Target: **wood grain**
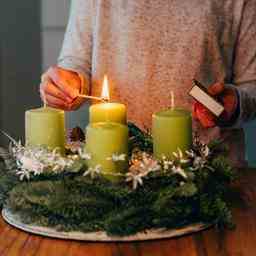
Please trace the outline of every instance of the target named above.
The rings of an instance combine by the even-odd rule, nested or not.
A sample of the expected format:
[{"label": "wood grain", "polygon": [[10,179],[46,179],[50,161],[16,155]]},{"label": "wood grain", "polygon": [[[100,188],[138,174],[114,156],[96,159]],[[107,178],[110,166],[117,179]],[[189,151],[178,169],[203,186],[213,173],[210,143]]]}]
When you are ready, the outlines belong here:
[{"label": "wood grain", "polygon": [[248,170],[242,172],[239,182],[233,186],[242,194],[242,200],[240,200],[239,207],[234,210],[234,216],[237,227],[233,230],[219,230],[212,228],[202,232],[177,238],[143,242],[115,243],[117,242],[107,243],[103,243],[68,241],[39,237],[41,236],[32,235],[11,227],[0,218],[0,256],[4,255],[11,256],[21,255],[28,256],[32,255],[41,256],[45,255],[50,256],[109,256],[163,256],[167,255],[192,256],[252,256],[256,255],[256,171],[252,170]]}]

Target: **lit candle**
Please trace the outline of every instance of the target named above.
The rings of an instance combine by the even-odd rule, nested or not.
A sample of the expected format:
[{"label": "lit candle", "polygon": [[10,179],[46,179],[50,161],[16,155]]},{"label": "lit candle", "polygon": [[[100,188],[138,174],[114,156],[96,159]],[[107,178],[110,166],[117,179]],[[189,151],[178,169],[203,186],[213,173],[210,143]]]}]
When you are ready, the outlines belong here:
[{"label": "lit candle", "polygon": [[174,96],[175,95],[171,94],[171,99],[172,105],[171,109],[163,111],[153,114],[152,133],[153,139],[154,155],[157,159],[161,159],[164,156],[168,158],[173,158],[173,152],[177,152],[179,149],[184,152],[187,150],[191,149],[192,143],[192,121],[191,112],[184,109],[179,108],[175,108],[174,103]]},{"label": "lit candle", "polygon": [[64,111],[48,107],[41,107],[43,108],[34,109],[26,111],[25,115],[26,145],[31,146],[44,146],[51,149],[59,148],[60,152],[64,153],[65,139],[65,130]]},{"label": "lit candle", "polygon": [[[98,166],[104,172],[104,176],[112,181],[117,181],[120,177],[113,175],[114,174],[127,171],[128,165],[128,126],[119,123],[107,122],[98,122],[96,123],[92,123],[87,127],[86,132],[86,144],[85,148],[86,152],[90,154],[91,159],[87,161],[88,168],[94,168]],[[117,156],[123,155],[124,159],[117,161],[112,160],[112,155]]]},{"label": "lit candle", "polygon": [[[126,111],[126,107],[124,104],[116,103],[112,103],[108,102],[108,103],[93,104],[90,108],[89,110],[90,114],[90,123],[103,122],[107,121],[108,122],[118,122],[124,124],[128,123],[127,122]],[[102,98],[108,100],[110,99],[109,93],[107,76],[105,76],[104,79],[102,93]]]}]

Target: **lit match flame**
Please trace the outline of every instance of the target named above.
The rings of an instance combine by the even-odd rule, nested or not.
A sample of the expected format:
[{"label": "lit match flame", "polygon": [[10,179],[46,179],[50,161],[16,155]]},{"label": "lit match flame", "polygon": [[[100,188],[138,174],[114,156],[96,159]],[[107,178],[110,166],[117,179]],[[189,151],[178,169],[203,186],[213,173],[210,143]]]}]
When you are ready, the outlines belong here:
[{"label": "lit match flame", "polygon": [[104,100],[109,101],[110,99],[109,90],[108,79],[106,74],[104,77],[102,92],[101,96]]}]

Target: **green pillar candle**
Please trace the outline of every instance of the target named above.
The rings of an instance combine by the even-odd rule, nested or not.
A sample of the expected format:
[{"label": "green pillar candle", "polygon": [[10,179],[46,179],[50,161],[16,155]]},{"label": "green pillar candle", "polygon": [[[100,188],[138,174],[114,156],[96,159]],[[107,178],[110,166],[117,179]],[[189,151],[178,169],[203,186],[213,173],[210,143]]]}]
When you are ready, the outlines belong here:
[{"label": "green pillar candle", "polygon": [[[85,148],[86,152],[91,155],[91,159],[87,163],[89,168],[94,168],[99,165],[101,170],[105,173],[104,176],[112,181],[118,181],[119,177],[110,174],[113,173],[120,173],[127,171],[128,165],[128,126],[119,123],[109,122],[97,122],[89,125],[86,130],[86,144]],[[111,160],[113,155],[120,155],[125,153],[125,161],[115,161]]]},{"label": "green pillar candle", "polygon": [[100,104],[95,104],[91,106],[89,110],[90,114],[90,123],[103,122],[116,122],[120,123],[125,124],[127,123],[126,112],[126,107],[124,104],[116,103],[102,103]]},{"label": "green pillar candle", "polygon": [[157,113],[153,114],[153,121],[152,130],[154,151],[154,155],[157,159],[161,159],[164,155],[168,158],[173,158],[173,152],[177,152],[178,149],[182,150],[183,152],[187,150],[191,149],[192,143],[192,120],[191,113],[183,109],[175,108],[164,111],[161,111]]},{"label": "green pillar candle", "polygon": [[53,149],[58,148],[64,154],[65,140],[65,130],[64,111],[48,107],[41,107],[43,108],[34,109],[26,111],[25,115],[26,145],[35,146],[44,146]]}]

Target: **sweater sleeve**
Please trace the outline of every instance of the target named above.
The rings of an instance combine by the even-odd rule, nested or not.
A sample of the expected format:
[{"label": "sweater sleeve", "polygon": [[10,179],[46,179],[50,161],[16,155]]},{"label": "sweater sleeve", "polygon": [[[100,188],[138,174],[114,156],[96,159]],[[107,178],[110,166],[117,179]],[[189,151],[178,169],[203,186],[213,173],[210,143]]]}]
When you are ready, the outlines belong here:
[{"label": "sweater sleeve", "polygon": [[240,29],[234,54],[233,75],[233,79],[232,84],[226,86],[234,86],[237,90],[239,97],[239,114],[237,120],[231,128],[240,128],[244,123],[252,120],[256,118],[256,0],[248,0],[244,6],[243,13],[240,25]]},{"label": "sweater sleeve", "polygon": [[92,0],[72,0],[71,5],[69,21],[67,26],[63,44],[58,61],[58,66],[78,73],[84,76],[87,85],[90,86],[91,68],[92,40],[92,12],[93,8],[92,4]]}]

